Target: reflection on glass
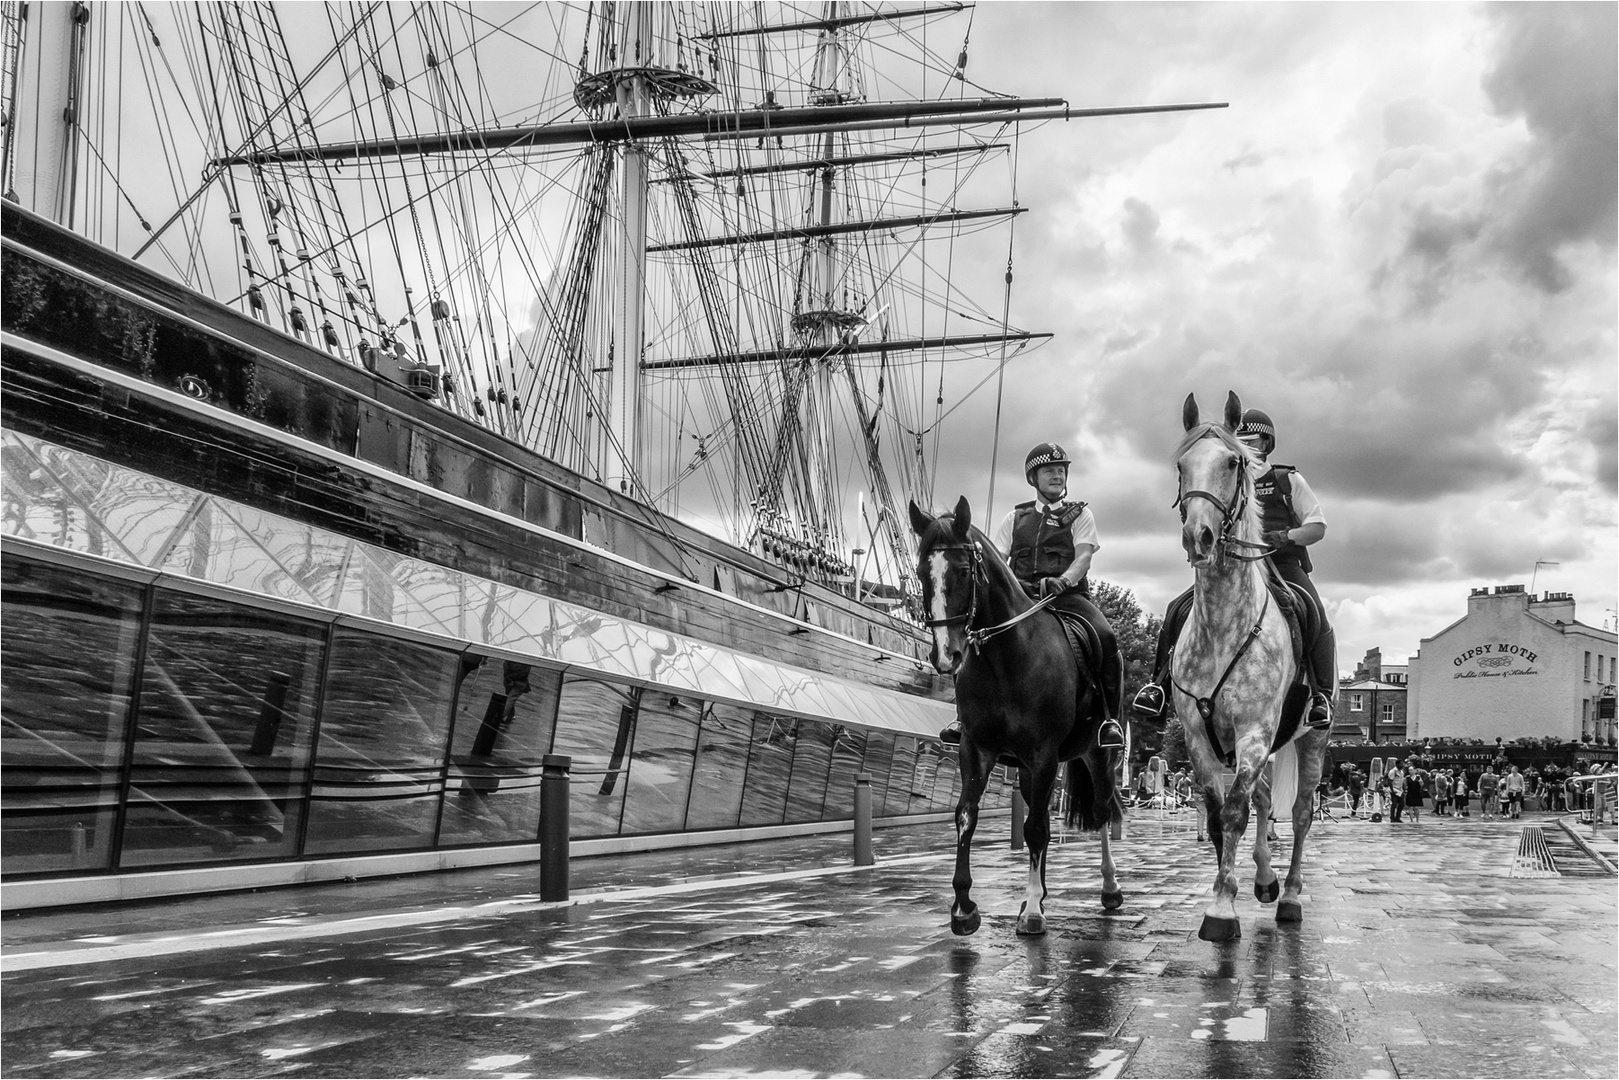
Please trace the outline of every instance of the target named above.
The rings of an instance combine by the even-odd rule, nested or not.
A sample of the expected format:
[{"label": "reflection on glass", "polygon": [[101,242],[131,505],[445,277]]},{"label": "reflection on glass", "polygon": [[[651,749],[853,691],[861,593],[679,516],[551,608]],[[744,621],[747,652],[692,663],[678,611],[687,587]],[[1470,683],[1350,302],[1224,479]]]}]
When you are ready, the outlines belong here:
[{"label": "reflection on glass", "polygon": [[741,822],[742,826],[775,825],[782,822],[785,811],[798,723],[793,719],[755,712],[750,747],[746,789],[743,796]]},{"label": "reflection on glass", "polygon": [[865,753],[864,769],[871,777],[872,811],[874,818],[885,815],[885,802],[893,756],[895,736],[889,732],[873,731],[867,734]]},{"label": "reflection on glass", "polygon": [[451,700],[460,659],[450,651],[344,628],[334,633],[328,686],[320,722],[306,851],[307,855],[427,847],[433,843],[449,727]]},{"label": "reflection on glass", "polygon": [[119,865],[126,866],[294,857],[297,848],[325,633],[321,625],[221,601],[159,590],[155,592],[136,724],[129,799]]},{"label": "reflection on glass", "polygon": [[575,838],[615,835],[619,830],[625,785],[624,774],[634,722],[642,692],[639,687],[622,687],[571,675],[564,677],[558,711],[553,752],[572,757],[570,792],[570,833]]},{"label": "reflection on glass", "polygon": [[0,636],[0,718],[4,718],[0,747],[4,795],[3,864],[6,873],[103,869],[109,866],[139,621],[140,588],[42,564],[6,553],[0,565],[4,631]]},{"label": "reflection on glass", "polygon": [[633,735],[633,746],[621,832],[625,834],[680,831],[684,822],[696,748],[701,701],[655,689],[643,693]]},{"label": "reflection on glass", "polygon": [[796,743],[785,821],[792,823],[821,821],[831,757],[831,747],[834,731],[833,725],[804,720],[799,722],[799,731]]},{"label": "reflection on glass", "polygon": [[853,819],[854,793],[857,776],[862,771],[868,734],[865,730],[837,726],[833,728],[834,734],[830,771],[823,812],[823,820],[836,820]]},{"label": "reflection on glass", "polygon": [[932,744],[938,759],[937,775],[932,798],[932,808],[935,812],[944,811],[953,811],[960,794],[960,784],[959,767],[953,747],[947,747],[940,744]]},{"label": "reflection on glass", "polygon": [[917,748],[908,808],[908,814],[919,814],[928,812],[932,809],[931,801],[932,791],[937,779],[939,760],[935,744],[922,740]]},{"label": "reflection on glass", "polygon": [[753,725],[753,711],[727,705],[708,704],[703,711],[686,823],[686,829],[734,828],[738,823],[746,773],[749,743]]},{"label": "reflection on glass", "polygon": [[457,711],[438,845],[442,847],[502,842],[532,842],[539,836],[541,761],[550,748],[562,675],[551,669],[469,653],[463,658]]},{"label": "reflection on glass", "polygon": [[917,739],[909,736],[896,736],[892,764],[889,775],[884,813],[889,816],[905,816],[909,811],[912,780],[915,766]]}]

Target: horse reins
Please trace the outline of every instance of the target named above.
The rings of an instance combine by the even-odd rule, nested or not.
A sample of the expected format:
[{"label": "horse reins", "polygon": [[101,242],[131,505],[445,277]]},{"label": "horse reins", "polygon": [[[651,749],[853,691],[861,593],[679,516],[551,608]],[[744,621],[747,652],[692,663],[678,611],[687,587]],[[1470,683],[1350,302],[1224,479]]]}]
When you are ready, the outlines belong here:
[{"label": "horse reins", "polygon": [[926,619],[923,624],[929,628],[944,626],[963,625],[967,642],[976,654],[983,643],[1004,632],[1050,605],[1056,598],[1057,594],[1050,595],[1034,603],[1030,608],[1008,620],[992,626],[974,629],[971,625],[978,603],[978,586],[981,581],[987,584],[987,576],[984,571],[982,552],[978,542],[970,544],[944,545],[933,548],[934,551],[966,550],[970,553],[972,585],[968,609],[964,614],[938,619]]}]

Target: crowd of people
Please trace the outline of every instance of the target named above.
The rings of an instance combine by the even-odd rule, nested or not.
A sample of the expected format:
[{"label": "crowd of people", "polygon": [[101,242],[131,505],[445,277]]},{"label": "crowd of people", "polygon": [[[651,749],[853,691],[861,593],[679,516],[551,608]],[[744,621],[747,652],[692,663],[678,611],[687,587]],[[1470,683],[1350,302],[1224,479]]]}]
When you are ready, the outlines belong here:
[{"label": "crowd of people", "polygon": [[[1519,819],[1525,807],[1562,813],[1584,809],[1590,787],[1575,780],[1583,774],[1576,769],[1552,765],[1522,769],[1500,756],[1484,767],[1426,767],[1419,758],[1391,759],[1388,769],[1373,778],[1352,762],[1341,763],[1329,776],[1324,776],[1318,793],[1323,800],[1344,798],[1351,818],[1381,818],[1385,813],[1389,822],[1419,821],[1422,810],[1430,808],[1436,817],[1472,818],[1475,805],[1482,820]],[[1593,771],[1612,771],[1613,765],[1593,766]]]}]

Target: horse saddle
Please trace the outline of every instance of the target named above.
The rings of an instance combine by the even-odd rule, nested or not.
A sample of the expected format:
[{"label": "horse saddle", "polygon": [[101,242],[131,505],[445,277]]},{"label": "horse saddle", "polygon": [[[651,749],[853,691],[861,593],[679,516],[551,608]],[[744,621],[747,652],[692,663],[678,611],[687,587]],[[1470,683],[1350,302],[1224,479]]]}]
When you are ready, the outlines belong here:
[{"label": "horse saddle", "polygon": [[1100,635],[1087,619],[1073,611],[1054,606],[1049,609],[1057,618],[1064,631],[1080,677],[1091,679],[1098,693],[1102,693],[1102,673],[1103,647]]}]

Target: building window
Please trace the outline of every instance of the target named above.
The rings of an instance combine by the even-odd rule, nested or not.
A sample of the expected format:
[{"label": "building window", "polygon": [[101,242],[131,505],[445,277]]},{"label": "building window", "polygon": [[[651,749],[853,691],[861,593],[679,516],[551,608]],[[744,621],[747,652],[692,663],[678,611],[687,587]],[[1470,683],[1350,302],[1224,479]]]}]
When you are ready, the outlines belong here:
[{"label": "building window", "polygon": [[1585,681],[1590,681],[1591,677],[1591,664],[1592,654],[1588,651],[1584,653],[1584,661],[1583,676]]},{"label": "building window", "polygon": [[1353,692],[1349,694],[1349,710],[1352,712],[1360,712],[1364,711],[1364,698],[1363,693]]},{"label": "building window", "polygon": [[1394,720],[1395,707],[1393,703],[1383,703],[1380,707],[1380,723],[1387,724],[1391,724]]}]

